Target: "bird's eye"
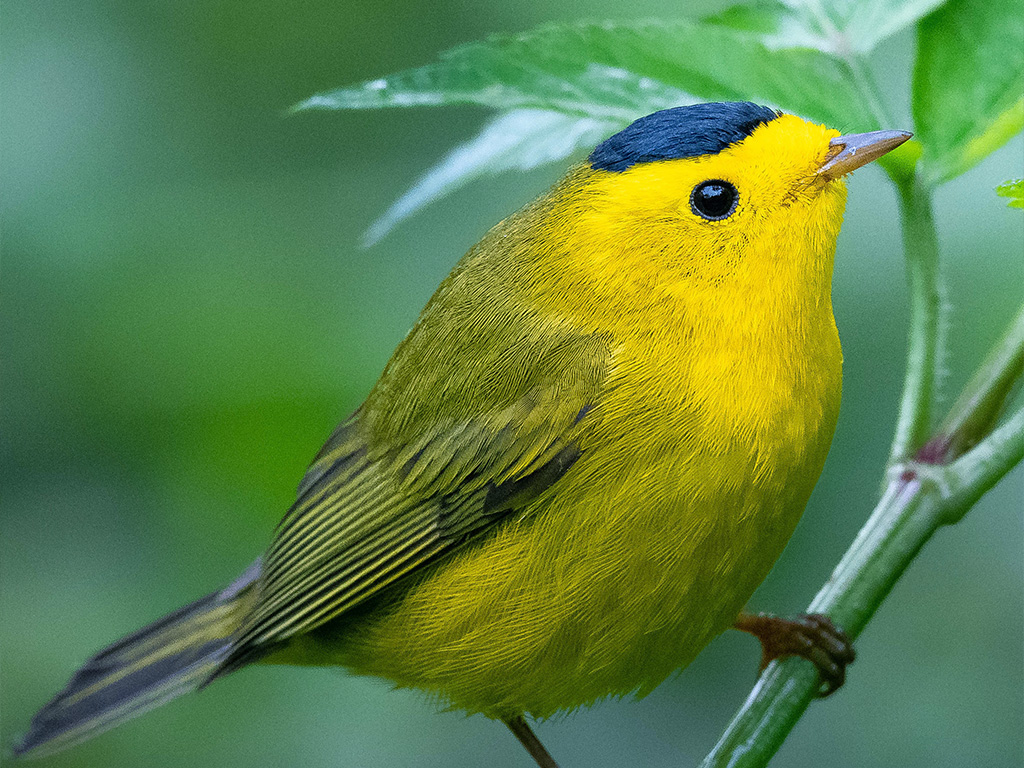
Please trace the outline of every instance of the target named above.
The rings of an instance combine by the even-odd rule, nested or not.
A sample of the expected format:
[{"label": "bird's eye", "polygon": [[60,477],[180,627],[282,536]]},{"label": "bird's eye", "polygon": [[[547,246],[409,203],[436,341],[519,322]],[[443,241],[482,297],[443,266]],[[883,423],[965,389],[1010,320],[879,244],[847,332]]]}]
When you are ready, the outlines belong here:
[{"label": "bird's eye", "polygon": [[706,219],[715,221],[725,219],[733,213],[736,207],[739,195],[737,189],[731,183],[721,180],[709,180],[698,184],[693,190],[690,197],[690,205],[694,213]]}]

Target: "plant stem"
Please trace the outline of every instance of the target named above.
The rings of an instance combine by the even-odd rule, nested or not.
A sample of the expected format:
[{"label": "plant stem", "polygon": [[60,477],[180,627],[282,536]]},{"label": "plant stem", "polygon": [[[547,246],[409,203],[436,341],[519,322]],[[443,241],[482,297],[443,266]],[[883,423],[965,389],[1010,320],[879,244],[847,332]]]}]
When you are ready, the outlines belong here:
[{"label": "plant stem", "polygon": [[949,468],[947,492],[947,501],[943,510],[943,523],[950,524],[958,522],[984,492],[1024,458],[1024,405],[981,443]]},{"label": "plant stem", "polygon": [[907,274],[910,293],[910,316],[907,364],[898,419],[888,462],[890,467],[911,457],[924,443],[930,432],[932,407],[934,398],[939,355],[942,344],[940,321],[938,246],[929,191],[917,173],[909,176],[894,176],[899,196]]},{"label": "plant stem", "polygon": [[1024,305],[1022,305],[1003,337],[994,348],[945,418],[936,435],[920,452],[925,460],[942,463],[947,455],[961,455],[971,448],[991,430],[1000,413],[995,404],[1009,401],[1012,391],[1024,372]]}]

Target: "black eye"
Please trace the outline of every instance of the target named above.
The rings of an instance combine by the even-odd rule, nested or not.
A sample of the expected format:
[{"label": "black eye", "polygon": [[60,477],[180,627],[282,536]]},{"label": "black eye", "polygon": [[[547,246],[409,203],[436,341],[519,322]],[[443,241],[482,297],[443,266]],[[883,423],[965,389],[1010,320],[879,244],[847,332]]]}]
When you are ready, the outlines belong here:
[{"label": "black eye", "polygon": [[698,215],[709,220],[719,220],[724,219],[731,215],[736,207],[739,195],[737,190],[731,183],[721,180],[710,180],[698,184],[693,190],[690,197],[691,210]]}]

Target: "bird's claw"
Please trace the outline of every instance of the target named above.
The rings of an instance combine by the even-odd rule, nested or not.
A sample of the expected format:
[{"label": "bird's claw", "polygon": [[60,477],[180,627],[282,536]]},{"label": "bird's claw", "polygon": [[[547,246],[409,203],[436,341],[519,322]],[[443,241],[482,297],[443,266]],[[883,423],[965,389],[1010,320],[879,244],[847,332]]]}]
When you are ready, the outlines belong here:
[{"label": "bird's claw", "polygon": [[856,656],[852,643],[842,630],[836,627],[827,615],[819,614],[804,614],[793,620],[794,630],[794,637],[798,638],[805,651],[791,654],[801,656],[814,663],[818,670],[822,680],[817,693],[821,697],[829,696],[844,684],[846,666],[854,661]]},{"label": "bird's claw", "polygon": [[764,614],[743,614],[736,624],[737,628],[755,635],[762,645],[761,671],[774,659],[789,656],[799,656],[812,662],[818,670],[822,681],[816,694],[821,698],[836,692],[844,683],[846,666],[854,661],[856,655],[852,643],[843,631],[836,626],[827,615],[819,614],[803,614],[791,620]]}]

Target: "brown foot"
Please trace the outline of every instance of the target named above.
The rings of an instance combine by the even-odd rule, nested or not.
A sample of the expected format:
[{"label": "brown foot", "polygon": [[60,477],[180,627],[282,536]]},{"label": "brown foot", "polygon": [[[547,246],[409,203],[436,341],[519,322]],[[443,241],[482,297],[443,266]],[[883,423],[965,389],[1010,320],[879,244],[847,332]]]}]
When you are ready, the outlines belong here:
[{"label": "brown foot", "polygon": [[824,697],[834,693],[844,683],[846,666],[854,661],[855,655],[851,640],[823,614],[804,614],[792,621],[766,614],[755,614],[741,613],[734,625],[736,629],[752,634],[760,640],[763,649],[761,671],[774,659],[792,655],[800,656],[814,663],[823,681],[817,695]]},{"label": "brown foot", "polygon": [[504,720],[507,726],[525,748],[540,768],[558,768],[557,764],[541,743],[522,715]]}]

